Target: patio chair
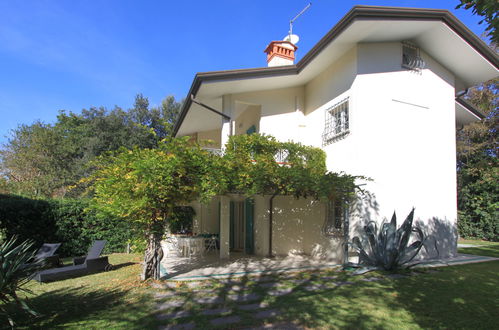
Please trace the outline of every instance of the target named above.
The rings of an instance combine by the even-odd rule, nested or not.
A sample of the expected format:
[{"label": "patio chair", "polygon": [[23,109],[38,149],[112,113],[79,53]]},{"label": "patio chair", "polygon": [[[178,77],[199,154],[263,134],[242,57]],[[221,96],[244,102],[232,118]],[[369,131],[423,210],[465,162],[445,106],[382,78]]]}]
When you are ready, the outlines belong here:
[{"label": "patio chair", "polygon": [[206,238],[205,243],[205,248],[207,253],[212,251],[216,251],[217,249],[217,237],[214,235],[213,235],[208,238]]},{"label": "patio chair", "polygon": [[109,270],[111,266],[108,261],[108,256],[100,257],[100,254],[107,242],[104,240],[96,240],[93,244],[85,257],[74,258],[73,265],[63,267],[44,270],[35,274],[34,279],[40,282],[46,282],[60,280],[68,278],[81,276],[100,271]]}]

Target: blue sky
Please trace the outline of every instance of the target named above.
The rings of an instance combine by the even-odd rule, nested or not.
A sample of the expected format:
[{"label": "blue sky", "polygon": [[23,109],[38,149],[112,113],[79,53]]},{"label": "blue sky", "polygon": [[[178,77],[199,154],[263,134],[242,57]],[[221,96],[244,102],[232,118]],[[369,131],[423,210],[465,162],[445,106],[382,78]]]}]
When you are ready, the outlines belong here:
[{"label": "blue sky", "polygon": [[[196,72],[267,66],[263,50],[270,40],[281,40],[287,33],[289,20],[307,4],[308,0],[192,1],[61,0],[57,1],[33,0],[0,0],[0,144],[5,142],[10,130],[21,124],[30,124],[37,119],[49,123],[54,121],[59,110],[78,112],[83,108],[98,106],[127,108],[131,106],[137,93],[143,93],[154,106],[169,94],[181,99],[185,96]],[[347,1],[315,0],[308,12],[296,21],[293,31],[301,37],[297,56],[299,60],[355,4],[448,9],[475,33],[481,36],[486,26],[477,24],[480,18],[463,9],[454,9],[459,0],[409,1]]]}]

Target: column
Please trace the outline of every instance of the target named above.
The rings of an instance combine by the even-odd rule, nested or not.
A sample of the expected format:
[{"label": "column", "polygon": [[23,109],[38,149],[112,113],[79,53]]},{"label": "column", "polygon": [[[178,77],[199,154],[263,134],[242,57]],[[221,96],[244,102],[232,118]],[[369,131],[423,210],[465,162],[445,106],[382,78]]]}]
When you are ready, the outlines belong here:
[{"label": "column", "polygon": [[229,258],[230,253],[229,248],[230,248],[229,244],[230,240],[230,201],[229,197],[225,196],[221,196],[220,199],[220,258],[223,259]]},{"label": "column", "polygon": [[235,105],[232,99],[232,95],[223,95],[222,104],[222,112],[232,118],[231,120],[222,117],[221,144],[221,148],[224,149],[227,142],[230,136],[234,134],[234,130],[233,126],[234,121],[232,116],[234,112],[233,110]]}]

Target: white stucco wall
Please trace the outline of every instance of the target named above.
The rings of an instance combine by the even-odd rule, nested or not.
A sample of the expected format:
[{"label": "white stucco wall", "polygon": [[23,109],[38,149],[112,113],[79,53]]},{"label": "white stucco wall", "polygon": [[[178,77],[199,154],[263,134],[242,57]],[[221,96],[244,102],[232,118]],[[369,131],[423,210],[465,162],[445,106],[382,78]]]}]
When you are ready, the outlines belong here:
[{"label": "white stucco wall", "polygon": [[261,117],[259,123],[259,132],[271,135],[282,141],[286,141],[290,140],[297,141],[301,140],[300,132],[303,118],[304,98],[304,87],[295,87],[282,89],[269,90],[258,92],[235,94],[230,95],[235,102],[247,103],[260,106]]},{"label": "white stucco wall", "polygon": [[319,201],[308,199],[298,199],[288,196],[279,196],[274,199],[273,227],[272,234],[272,246],[273,254],[279,256],[293,254],[304,254],[336,261],[341,263],[341,238],[336,238],[326,237],[323,233],[323,227],[325,223],[325,204]]},{"label": "white stucco wall", "polygon": [[[328,169],[334,171],[344,171],[351,174],[368,176],[375,181],[365,187],[376,195],[372,205],[365,204],[355,215],[357,222],[352,223],[352,230],[360,227],[360,221],[386,219],[396,210],[401,223],[412,207],[416,206],[416,218],[422,221],[427,230],[434,233],[438,238],[440,253],[450,254],[455,252],[456,203],[454,82],[453,75],[422,52],[428,68],[419,73],[402,69],[400,64],[402,55],[400,43],[359,44],[357,50],[357,74],[350,90],[344,92],[335,88],[328,87],[329,97],[320,94],[323,99],[331,99],[314,110],[307,109],[307,122],[315,133],[313,139],[317,139],[322,131],[317,123],[321,123],[323,130],[325,109],[348,95],[350,102],[350,135],[325,147]],[[332,71],[329,78],[321,76],[322,86],[327,86],[335,79]],[[314,99],[307,93],[306,100]]]},{"label": "white stucco wall", "polygon": [[[364,187],[374,194],[372,199],[357,204],[352,211],[352,235],[368,220],[379,221],[397,211],[400,224],[414,205],[416,217],[429,233],[436,236],[441,256],[456,253],[456,217],[455,126],[454,96],[456,83],[452,74],[422,51],[421,55],[428,65],[420,73],[401,68],[402,48],[400,43],[385,43],[359,44],[304,86],[282,89],[229,95],[224,97],[224,110],[236,119],[249,107],[236,104],[244,104],[260,110],[259,132],[272,135],[283,141],[291,140],[322,148],[322,133],[324,129],[325,109],[345,98],[349,98],[350,132],[346,137],[323,147],[327,155],[328,170],[366,176],[374,179]],[[323,248],[328,246],[316,229],[323,220],[321,206],[313,207],[307,212],[306,201],[275,199],[281,211],[275,215],[276,225],[281,228],[274,238],[274,253],[286,254],[293,250],[304,253],[312,253],[314,243]],[[268,198],[258,197],[255,204],[255,253],[266,256],[268,248]],[[329,246],[331,251],[341,251],[341,246]]]}]

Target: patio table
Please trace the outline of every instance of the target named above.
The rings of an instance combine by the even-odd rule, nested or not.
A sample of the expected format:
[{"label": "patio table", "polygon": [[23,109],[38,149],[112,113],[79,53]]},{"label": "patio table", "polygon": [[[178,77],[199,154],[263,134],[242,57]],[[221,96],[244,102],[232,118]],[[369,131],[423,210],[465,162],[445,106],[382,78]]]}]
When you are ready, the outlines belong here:
[{"label": "patio table", "polygon": [[205,249],[205,237],[178,237],[177,239],[180,252],[183,257],[190,257],[194,255],[202,255]]}]

